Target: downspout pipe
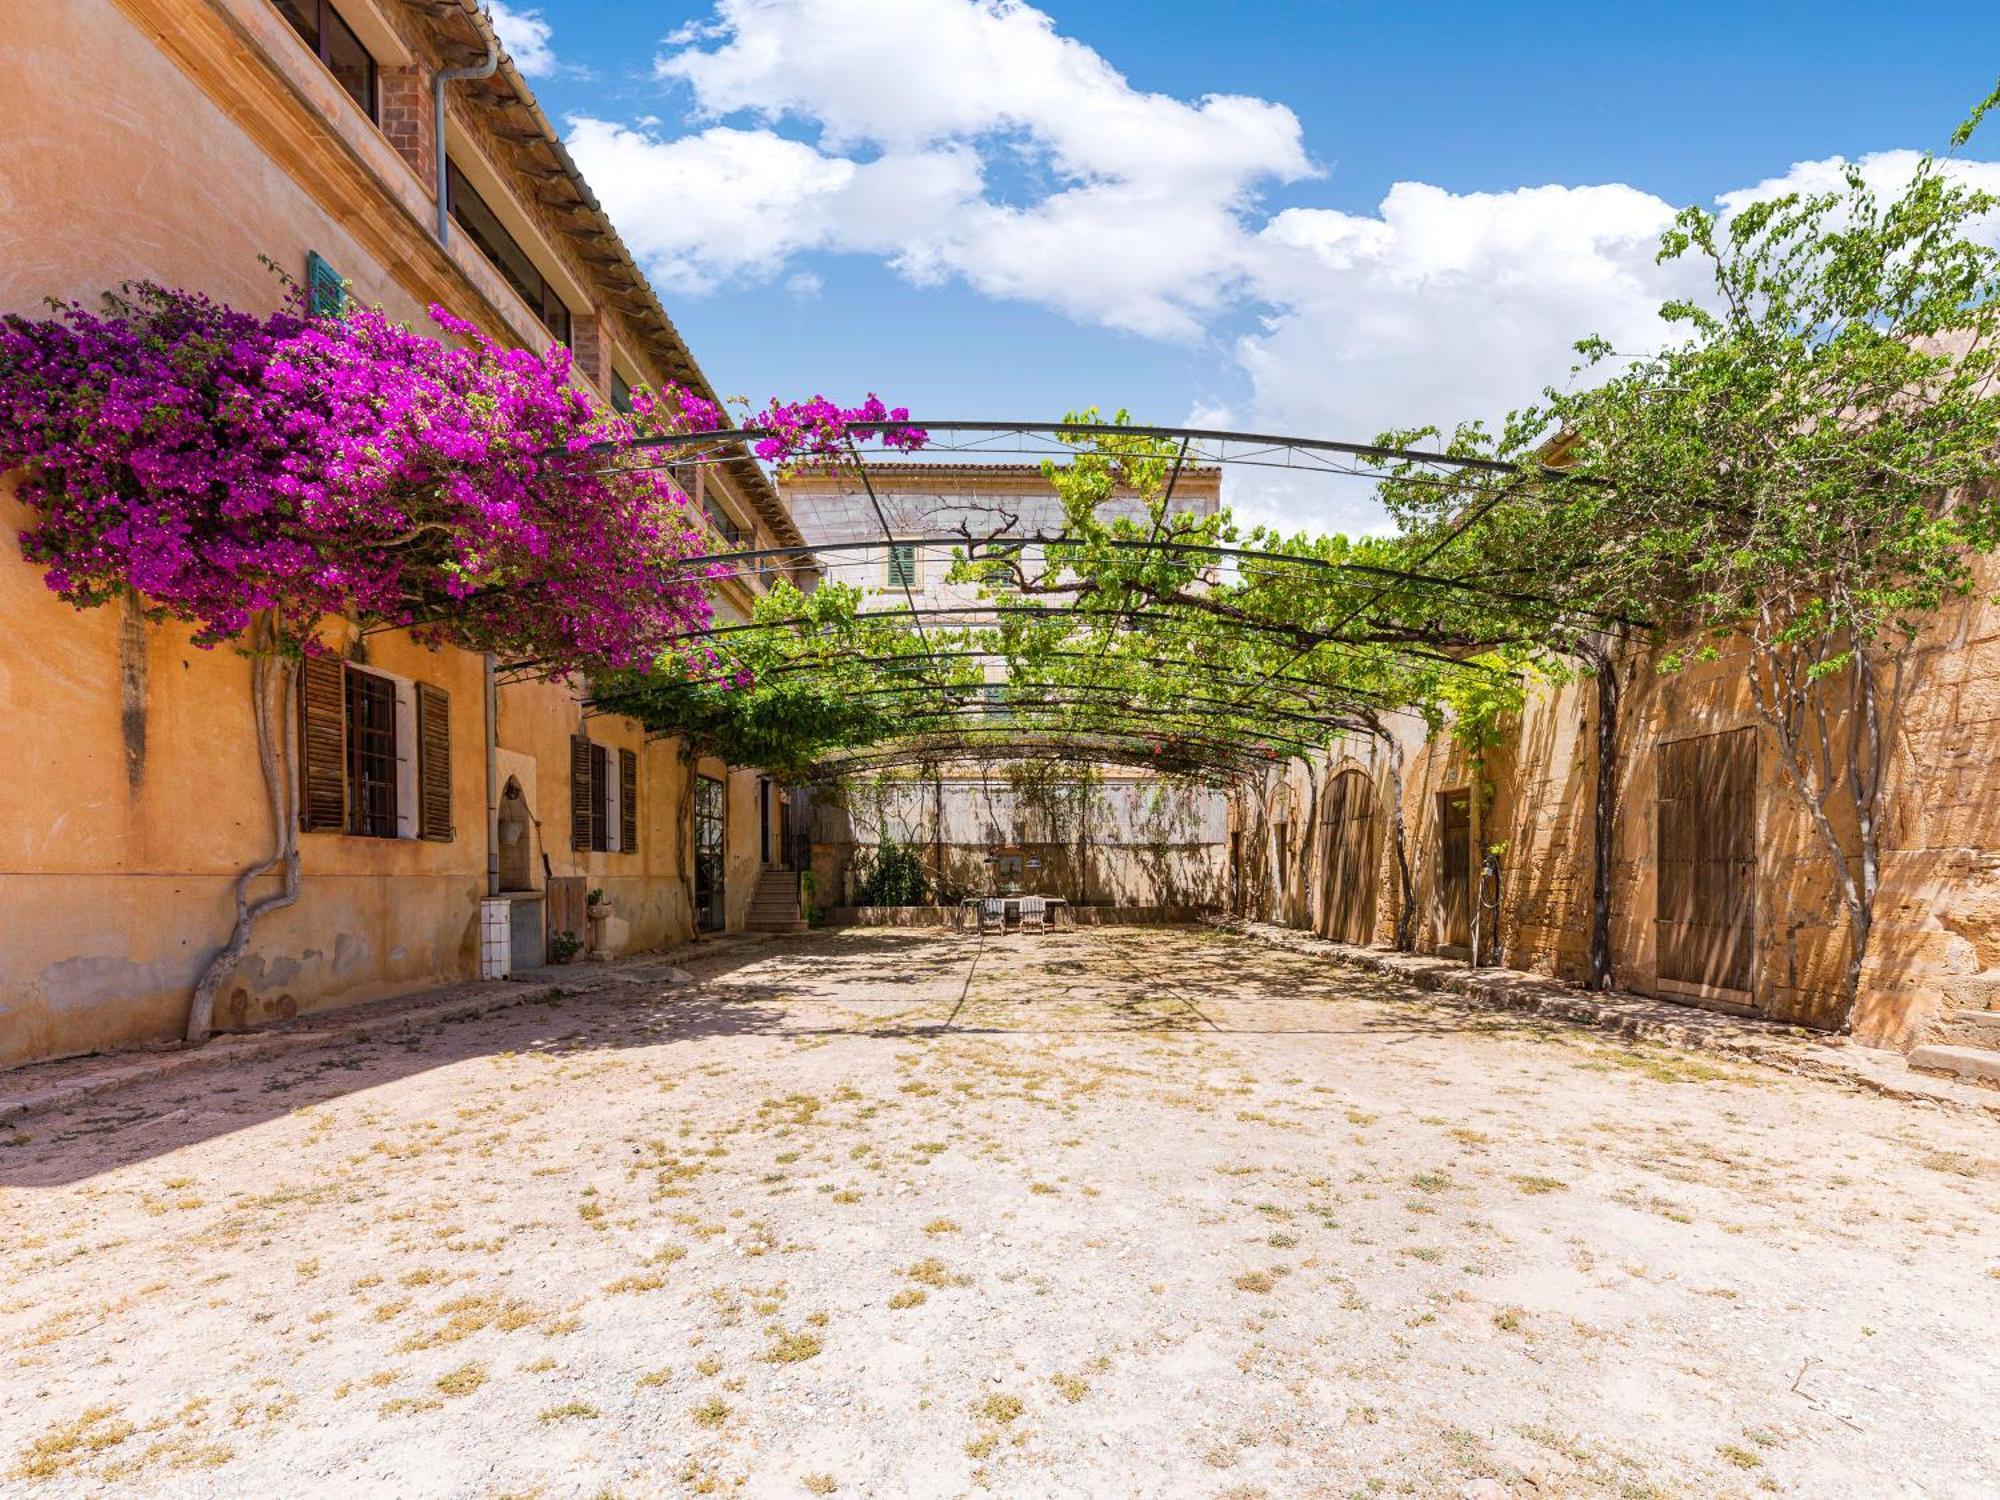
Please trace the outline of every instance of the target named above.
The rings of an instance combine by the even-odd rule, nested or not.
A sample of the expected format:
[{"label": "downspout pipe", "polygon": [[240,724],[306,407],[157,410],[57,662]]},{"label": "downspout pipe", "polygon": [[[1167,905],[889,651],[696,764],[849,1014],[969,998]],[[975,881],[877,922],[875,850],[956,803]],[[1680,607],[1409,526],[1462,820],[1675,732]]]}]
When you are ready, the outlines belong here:
[{"label": "downspout pipe", "polygon": [[433,79],[435,164],[436,232],[441,247],[449,244],[448,161],[446,146],[446,90],[449,83],[489,78],[497,71],[500,57],[499,43],[488,16],[482,12],[477,15],[478,24],[485,37],[487,52],[483,62],[475,65],[439,69]]},{"label": "downspout pipe", "polygon": [[497,750],[497,658],[490,652],[483,655],[483,681],[486,794],[487,894],[489,898],[499,896],[501,888],[499,844],[499,796]]}]

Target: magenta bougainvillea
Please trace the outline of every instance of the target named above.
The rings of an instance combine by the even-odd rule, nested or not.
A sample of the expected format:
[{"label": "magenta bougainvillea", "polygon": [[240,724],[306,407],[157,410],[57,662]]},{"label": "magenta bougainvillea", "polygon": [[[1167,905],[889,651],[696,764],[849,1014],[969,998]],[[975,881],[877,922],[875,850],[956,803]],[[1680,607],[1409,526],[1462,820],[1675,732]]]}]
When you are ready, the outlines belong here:
[{"label": "magenta bougainvillea", "polygon": [[[431,316],[458,343],[444,344],[366,308],[332,320],[290,309],[257,317],[185,292],[137,283],[96,313],[69,303],[44,320],[10,315],[0,322],[0,472],[22,469],[19,497],[37,513],[20,544],[59,596],[83,608],[132,592],[155,618],[185,621],[205,646],[240,637],[256,612],[269,612],[283,642],[305,646],[328,614],[411,628],[428,639],[531,658],[551,672],[604,665],[642,668],[709,622],[707,536],[688,499],[662,471],[607,463],[598,445],[632,438],[634,423],[598,409],[571,381],[568,352],[505,349],[439,308]],[[768,460],[814,459],[844,445],[847,422],[902,420],[875,399],[848,412],[822,400],[772,408]],[[692,431],[724,425],[714,404],[677,390],[660,402],[642,396],[644,430]],[[920,446],[922,434],[885,434],[896,447]]]},{"label": "magenta bougainvillea", "polygon": [[[657,393],[635,391],[634,422],[640,433],[679,434],[738,430],[762,432],[751,444],[758,458],[780,465],[808,466],[834,464],[849,456],[849,442],[872,438],[897,451],[914,451],[924,446],[929,436],[923,429],[908,425],[908,408],[889,408],[872,392],[861,405],[844,409],[820,394],[802,402],[784,403],[773,396],[763,408],[750,413],[737,428],[722,405],[669,382]],[[854,433],[856,426],[871,426],[869,433]]]}]

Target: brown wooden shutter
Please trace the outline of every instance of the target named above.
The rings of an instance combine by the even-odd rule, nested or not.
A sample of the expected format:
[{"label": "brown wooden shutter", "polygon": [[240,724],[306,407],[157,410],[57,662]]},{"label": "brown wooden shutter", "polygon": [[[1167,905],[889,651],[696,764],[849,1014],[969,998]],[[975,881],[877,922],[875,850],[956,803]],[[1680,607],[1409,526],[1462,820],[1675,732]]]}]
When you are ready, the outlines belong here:
[{"label": "brown wooden shutter", "polygon": [[591,849],[602,852],[607,850],[609,833],[608,814],[608,789],[609,781],[608,758],[605,746],[590,744],[590,785]]},{"label": "brown wooden shutter", "polygon": [[591,789],[592,745],[587,738],[576,736],[571,740],[571,805],[572,827],[571,846],[573,850],[587,850],[591,847],[593,830]]},{"label": "brown wooden shutter", "polygon": [[620,849],[627,853],[636,852],[638,840],[637,788],[637,755],[628,749],[620,749],[619,755],[620,815]]},{"label": "brown wooden shutter", "polygon": [[300,827],[307,831],[345,831],[347,816],[347,744],[344,664],[337,658],[308,655],[302,662],[299,695],[300,743]]},{"label": "brown wooden shutter", "polygon": [[418,833],[421,838],[447,842],[453,838],[450,719],[448,694],[440,688],[420,682],[415,685],[417,715],[418,769]]}]

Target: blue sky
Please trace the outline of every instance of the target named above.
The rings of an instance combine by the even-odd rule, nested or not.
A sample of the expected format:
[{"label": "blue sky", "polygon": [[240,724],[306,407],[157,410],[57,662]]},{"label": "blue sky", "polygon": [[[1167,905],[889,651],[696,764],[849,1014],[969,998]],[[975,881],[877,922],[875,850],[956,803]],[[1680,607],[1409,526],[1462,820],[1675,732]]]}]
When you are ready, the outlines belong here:
[{"label": "blue sky", "polygon": [[[921,414],[1039,418],[1088,402],[1128,405],[1139,416],[1366,438],[1382,427],[1495,416],[1566,372],[1568,345],[1594,331],[1628,347],[1659,336],[1652,309],[1686,284],[1652,265],[1651,246],[1672,206],[1824,179],[1836,157],[1866,161],[1887,180],[1908,166],[1897,150],[1935,148],[2000,74],[2000,7],[1973,3],[1492,4],[1102,0],[1004,5],[995,0],[722,0],[719,5],[540,0],[500,8],[503,34],[715,383],[728,395],[880,394]],[[1266,487],[1247,507],[1297,524],[1366,524],[1360,501]],[[1967,154],[2000,161],[1992,134]]]}]

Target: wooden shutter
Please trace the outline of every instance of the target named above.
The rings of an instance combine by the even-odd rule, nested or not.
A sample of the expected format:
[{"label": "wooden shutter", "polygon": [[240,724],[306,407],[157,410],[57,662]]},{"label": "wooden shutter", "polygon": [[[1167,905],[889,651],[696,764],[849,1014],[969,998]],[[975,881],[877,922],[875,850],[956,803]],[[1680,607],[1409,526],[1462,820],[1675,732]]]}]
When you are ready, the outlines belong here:
[{"label": "wooden shutter", "polygon": [[309,302],[308,311],[314,317],[338,317],[344,312],[346,301],[346,286],[339,273],[315,251],[308,251],[306,285]]},{"label": "wooden shutter", "polygon": [[571,807],[572,827],[571,846],[574,851],[591,849],[593,832],[591,787],[592,745],[587,738],[576,736],[571,740]]},{"label": "wooden shutter", "polygon": [[619,749],[620,813],[620,849],[627,853],[636,852],[638,839],[637,795],[637,755],[628,749]]},{"label": "wooden shutter", "polygon": [[609,836],[608,815],[608,757],[605,746],[590,744],[589,790],[591,829],[590,848],[602,852],[608,849]]},{"label": "wooden shutter", "polygon": [[417,832],[422,839],[448,842],[453,836],[450,720],[448,694],[441,688],[418,682],[415,686],[417,715],[418,779]]},{"label": "wooden shutter", "polygon": [[300,826],[305,831],[345,831],[347,819],[347,744],[344,664],[336,658],[308,655],[303,659],[299,692],[300,743]]}]

